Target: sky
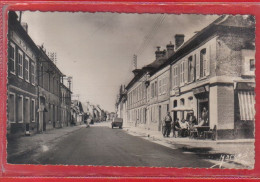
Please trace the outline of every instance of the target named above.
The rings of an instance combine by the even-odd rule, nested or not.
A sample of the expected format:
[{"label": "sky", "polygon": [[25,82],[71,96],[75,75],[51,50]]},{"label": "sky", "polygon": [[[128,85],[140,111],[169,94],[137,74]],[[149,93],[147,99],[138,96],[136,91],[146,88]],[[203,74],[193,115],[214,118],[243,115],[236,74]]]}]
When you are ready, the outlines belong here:
[{"label": "sky", "polygon": [[155,51],[157,46],[161,46],[161,49],[165,49],[166,45],[171,41],[174,45],[174,34],[185,34],[185,42],[198,31],[202,29],[213,21],[219,17],[215,15],[192,15],[185,14],[180,15],[170,14],[134,14],[101,12],[95,13],[80,12],[76,13],[68,12],[35,12],[25,11],[22,15],[22,22],[28,23],[28,33],[37,45],[44,45],[47,52],[56,52],[57,56],[57,65],[63,74],[73,77],[73,94],[78,96],[81,102],[85,103],[88,101],[95,105],[99,104],[101,108],[110,112],[115,111],[115,104],[117,95],[121,84],[127,85],[133,77],[133,55],[137,54],[137,67],[141,68],[155,60]]}]

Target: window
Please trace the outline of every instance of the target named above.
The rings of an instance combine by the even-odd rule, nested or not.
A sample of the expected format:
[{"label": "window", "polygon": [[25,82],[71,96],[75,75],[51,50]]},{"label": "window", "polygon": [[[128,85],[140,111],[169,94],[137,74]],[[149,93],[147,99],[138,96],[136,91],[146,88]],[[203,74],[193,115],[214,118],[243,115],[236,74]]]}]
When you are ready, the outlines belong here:
[{"label": "window", "polygon": [[151,86],[151,98],[155,97],[154,96],[154,83],[152,83]]},{"label": "window", "polygon": [[35,122],[35,101],[33,98],[31,101],[31,121],[34,122]]},{"label": "window", "polygon": [[30,68],[31,74],[31,82],[34,86],[35,82],[35,63],[33,62],[31,62],[31,70]]},{"label": "window", "polygon": [[173,103],[173,108],[177,107],[177,100],[174,100]]},{"label": "window", "polygon": [[173,69],[173,88],[177,87],[178,85],[178,68],[176,65]]},{"label": "window", "polygon": [[10,123],[14,123],[16,121],[15,116],[16,118],[15,111],[15,94],[13,93],[9,93],[8,102],[8,120]]},{"label": "window", "polygon": [[200,77],[202,77],[206,76],[207,63],[206,54],[206,49],[202,49],[200,52]]},{"label": "window", "polygon": [[255,59],[250,59],[250,71],[254,71],[255,69]]},{"label": "window", "polygon": [[24,61],[24,76],[25,80],[29,82],[29,59],[26,55]]},{"label": "window", "polygon": [[184,71],[185,67],[185,61],[183,61],[180,65],[180,84],[183,85],[185,80],[184,76],[185,78],[185,69]]},{"label": "window", "polygon": [[188,59],[188,82],[193,82],[194,80],[194,63],[193,58],[191,55]]},{"label": "window", "polygon": [[17,97],[17,112],[18,118],[17,118],[19,123],[23,123],[23,95],[22,97],[21,95]]},{"label": "window", "polygon": [[19,50],[18,53],[18,76],[21,78],[23,78],[23,55],[22,51]]},{"label": "window", "polygon": [[183,97],[181,100],[180,98],[180,105],[183,106],[185,105],[185,101]]},{"label": "window", "polygon": [[159,95],[163,94],[162,93],[162,80],[159,80],[159,87],[158,85],[159,89]]},{"label": "window", "polygon": [[9,69],[11,73],[15,74],[15,69],[16,71],[15,66],[16,66],[15,63],[15,45],[12,43],[10,43],[9,52]]},{"label": "window", "polygon": [[24,115],[23,113],[25,123],[30,123],[30,102],[28,97],[25,97],[24,102]]},{"label": "window", "polygon": [[155,81],[154,88],[154,95],[156,98],[157,94],[157,81]]}]

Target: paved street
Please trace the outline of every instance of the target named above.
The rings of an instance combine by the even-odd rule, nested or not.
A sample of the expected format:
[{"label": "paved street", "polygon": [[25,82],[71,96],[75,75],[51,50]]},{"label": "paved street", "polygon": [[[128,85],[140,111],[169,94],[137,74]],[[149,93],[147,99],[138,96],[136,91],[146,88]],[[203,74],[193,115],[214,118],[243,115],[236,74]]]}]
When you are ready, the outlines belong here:
[{"label": "paved street", "polygon": [[82,127],[58,139],[54,142],[51,142],[27,153],[19,156],[14,159],[10,159],[11,163],[41,164],[86,165],[124,166],[145,166],[168,167],[204,167],[208,168],[213,165],[213,164],[205,160],[203,160],[193,153],[184,152],[183,150],[171,148],[154,143],[144,139],[141,137],[134,136],[127,134],[124,130],[118,129],[112,129],[106,126],[95,125],[88,128]]}]

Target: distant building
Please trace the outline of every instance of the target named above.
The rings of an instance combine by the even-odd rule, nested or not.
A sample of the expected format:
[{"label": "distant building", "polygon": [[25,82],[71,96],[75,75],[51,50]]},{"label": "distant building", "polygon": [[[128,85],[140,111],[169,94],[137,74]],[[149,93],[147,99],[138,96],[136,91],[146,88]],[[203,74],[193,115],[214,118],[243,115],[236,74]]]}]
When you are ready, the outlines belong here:
[{"label": "distant building", "polygon": [[60,110],[61,108],[60,115],[60,127],[67,126],[68,126],[72,123],[70,123],[71,119],[71,95],[72,93],[69,88],[68,88],[62,83],[61,82],[60,97]]},{"label": "distant building", "polygon": [[84,113],[82,105],[80,101],[78,100],[72,100],[71,105],[71,124],[74,125],[80,125],[84,123]]}]

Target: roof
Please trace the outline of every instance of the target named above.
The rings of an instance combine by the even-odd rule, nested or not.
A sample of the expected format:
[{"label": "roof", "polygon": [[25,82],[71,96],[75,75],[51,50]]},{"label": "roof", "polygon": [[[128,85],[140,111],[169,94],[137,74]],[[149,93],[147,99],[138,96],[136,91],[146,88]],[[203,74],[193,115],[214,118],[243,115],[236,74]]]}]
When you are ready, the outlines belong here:
[{"label": "roof", "polygon": [[245,28],[254,29],[255,27],[255,20],[253,16],[247,15],[243,16],[239,15],[234,16],[232,15],[222,15],[210,24],[197,33],[191,38],[179,47],[173,55],[163,64],[155,71],[157,71],[163,68],[168,65],[176,62],[187,54],[193,49],[200,44],[209,37],[214,34],[218,31],[225,30],[222,28]]},{"label": "roof", "polygon": [[20,23],[17,19],[18,18],[17,14],[13,11],[9,11],[9,21],[13,22],[11,23],[9,23],[8,26],[12,26],[12,25],[18,30],[16,31],[20,33],[18,34],[26,39],[25,41],[33,47],[30,48],[35,49],[33,50],[37,52],[39,51],[37,46],[29,35],[24,29]]},{"label": "roof", "polygon": [[255,27],[255,19],[253,16],[249,15],[242,15],[244,16],[238,15],[235,16],[231,15],[222,15],[210,24],[197,33],[191,38],[187,41],[182,44],[176,51],[174,54],[173,54],[168,58],[164,58],[158,59],[147,65],[142,68],[142,72],[139,72],[129,83],[126,88],[127,90],[138,80],[147,72],[150,72],[150,76],[154,74],[168,65],[176,62],[187,54],[193,49],[210,36],[214,34],[222,28],[224,27],[245,28],[250,28],[254,29]]}]

